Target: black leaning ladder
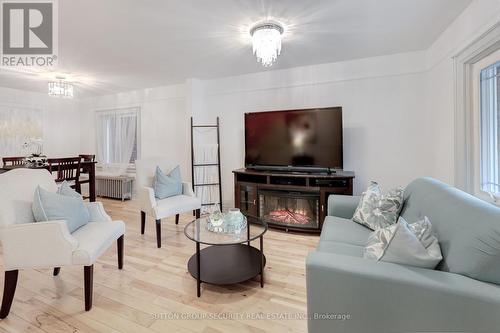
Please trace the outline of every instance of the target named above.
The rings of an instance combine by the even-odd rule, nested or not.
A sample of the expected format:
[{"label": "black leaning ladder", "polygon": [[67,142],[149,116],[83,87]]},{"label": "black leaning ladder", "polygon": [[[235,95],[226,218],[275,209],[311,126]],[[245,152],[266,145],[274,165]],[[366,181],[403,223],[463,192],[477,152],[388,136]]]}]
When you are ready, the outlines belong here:
[{"label": "black leaning ladder", "polygon": [[[218,186],[219,190],[219,202],[202,203],[202,206],[209,206],[213,205],[218,204],[220,205],[220,209],[222,212],[222,186],[221,175],[220,152],[220,124],[219,117],[216,118],[216,125],[194,125],[193,117],[191,117],[191,154],[192,174],[192,178],[193,190],[196,194],[196,188],[199,187],[214,186]],[[216,129],[217,133],[217,163],[195,164],[194,141],[194,128],[211,128]],[[195,183],[195,174],[194,170],[198,167],[209,167],[212,166],[218,166],[218,182],[214,183],[205,183],[199,184]]]}]

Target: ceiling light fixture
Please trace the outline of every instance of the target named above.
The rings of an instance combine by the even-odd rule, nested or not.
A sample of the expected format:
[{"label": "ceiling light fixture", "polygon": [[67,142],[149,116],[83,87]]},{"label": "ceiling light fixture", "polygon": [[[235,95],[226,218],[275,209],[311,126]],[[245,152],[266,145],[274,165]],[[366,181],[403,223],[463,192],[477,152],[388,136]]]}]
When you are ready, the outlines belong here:
[{"label": "ceiling light fixture", "polygon": [[65,81],[64,82],[65,77],[57,77],[58,81],[49,82],[48,85],[48,95],[52,97],[73,98],[73,96],[74,88],[72,84]]},{"label": "ceiling light fixture", "polygon": [[250,31],[250,34],[252,38],[253,54],[257,57],[257,61],[262,63],[263,67],[271,67],[281,52],[281,41],[284,30],[282,26],[276,23],[267,22],[255,25]]}]

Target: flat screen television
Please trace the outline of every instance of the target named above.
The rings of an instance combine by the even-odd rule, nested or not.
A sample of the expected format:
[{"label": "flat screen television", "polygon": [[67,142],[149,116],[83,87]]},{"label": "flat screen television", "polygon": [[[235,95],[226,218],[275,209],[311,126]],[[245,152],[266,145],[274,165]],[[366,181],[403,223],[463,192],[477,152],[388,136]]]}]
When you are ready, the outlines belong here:
[{"label": "flat screen television", "polygon": [[245,164],[246,168],[265,170],[311,172],[329,172],[333,170],[343,168],[343,140],[342,107],[332,107],[330,108],[245,113]]}]

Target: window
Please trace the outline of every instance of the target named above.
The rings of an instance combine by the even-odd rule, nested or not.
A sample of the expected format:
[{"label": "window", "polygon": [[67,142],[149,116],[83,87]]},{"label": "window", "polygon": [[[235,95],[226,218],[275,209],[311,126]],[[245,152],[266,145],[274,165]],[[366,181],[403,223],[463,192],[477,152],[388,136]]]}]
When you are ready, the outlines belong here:
[{"label": "window", "polygon": [[123,172],[128,167],[135,162],[138,157],[139,119],[139,110],[138,106],[133,108],[128,108],[100,111],[96,112],[97,144],[98,162],[105,167],[108,166],[121,167]]},{"label": "window", "polygon": [[500,204],[500,187],[496,185],[499,179],[495,176],[499,166],[498,155],[498,139],[499,121],[493,118],[498,114],[498,90],[499,83],[497,77],[500,59],[500,25],[496,25],[487,32],[482,34],[463,49],[453,56],[454,68],[454,118],[449,120],[454,124],[454,146],[449,148],[453,151],[454,161],[453,170],[454,178],[453,182],[455,186],[480,198]]},{"label": "window", "polygon": [[500,134],[499,127],[500,123],[499,100],[500,96],[499,92],[500,86],[500,62],[497,62],[481,70],[480,75],[480,90],[479,94],[480,104],[480,113],[479,117],[480,133],[480,190],[492,194],[500,194],[500,187],[499,170],[500,166],[499,153]]},{"label": "window", "polygon": [[471,127],[473,142],[471,149],[474,162],[473,167],[474,174],[473,178],[474,186],[474,194],[482,199],[498,203],[500,198],[500,94],[500,49],[484,57],[473,65],[472,78],[472,85],[473,89],[472,100],[472,118]]}]

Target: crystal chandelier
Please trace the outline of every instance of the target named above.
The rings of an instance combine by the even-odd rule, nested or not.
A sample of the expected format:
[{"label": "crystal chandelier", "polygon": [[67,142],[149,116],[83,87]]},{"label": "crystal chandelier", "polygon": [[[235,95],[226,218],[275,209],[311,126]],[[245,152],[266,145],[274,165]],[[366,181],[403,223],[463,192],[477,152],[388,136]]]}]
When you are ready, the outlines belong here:
[{"label": "crystal chandelier", "polygon": [[73,98],[73,85],[70,83],[61,80],[57,81],[51,82],[48,83],[48,95],[54,97]]},{"label": "crystal chandelier", "polygon": [[257,56],[257,61],[262,63],[263,67],[270,67],[274,63],[281,52],[281,43],[282,35],[284,30],[282,26],[276,23],[268,23],[270,22],[256,25],[249,31],[252,38],[253,50],[253,54]]}]

